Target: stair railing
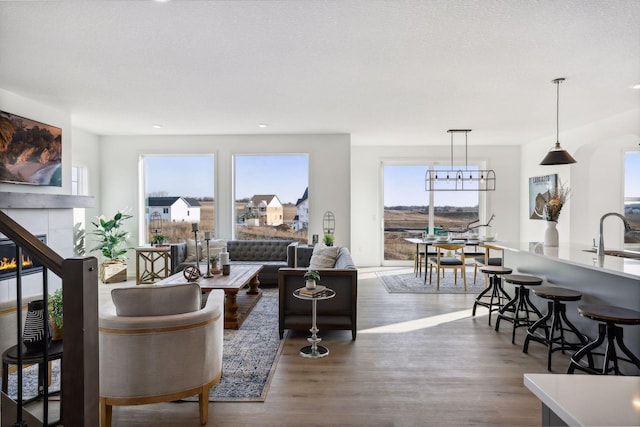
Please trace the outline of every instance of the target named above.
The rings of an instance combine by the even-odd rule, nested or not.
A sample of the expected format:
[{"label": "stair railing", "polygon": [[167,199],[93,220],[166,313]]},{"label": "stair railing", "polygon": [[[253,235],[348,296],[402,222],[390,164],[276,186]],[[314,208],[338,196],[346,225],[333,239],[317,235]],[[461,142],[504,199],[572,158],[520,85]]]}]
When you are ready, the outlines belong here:
[{"label": "stair railing", "polygon": [[[94,427],[99,425],[99,393],[98,372],[99,366],[98,343],[98,307],[97,288],[98,282],[97,261],[95,257],[73,258],[64,259],[57,253],[6,214],[0,210],[0,232],[15,243],[16,248],[17,272],[16,281],[17,343],[22,344],[22,252],[28,252],[31,257],[43,265],[42,295],[44,300],[45,318],[48,318],[48,271],[61,278],[64,302],[63,320],[64,326],[64,352],[61,369],[61,388],[62,392],[60,420],[53,423],[74,427]],[[34,418],[25,410],[22,393],[23,381],[22,373],[23,357],[21,345],[18,345],[17,396],[14,426],[24,426],[28,418],[30,427]],[[49,425],[48,386],[43,387],[43,402],[42,425]],[[43,364],[48,365],[49,359],[48,351],[45,347]],[[10,408],[2,408],[3,425]],[[45,327],[45,339],[48,339],[48,331]]]}]

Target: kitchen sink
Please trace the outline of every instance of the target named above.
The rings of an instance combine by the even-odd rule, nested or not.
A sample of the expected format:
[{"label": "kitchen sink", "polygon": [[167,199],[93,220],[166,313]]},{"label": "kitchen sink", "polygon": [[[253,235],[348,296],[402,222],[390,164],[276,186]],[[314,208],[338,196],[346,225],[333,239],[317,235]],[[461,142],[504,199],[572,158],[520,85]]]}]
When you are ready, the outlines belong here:
[{"label": "kitchen sink", "polygon": [[[624,250],[625,251],[617,250],[605,250],[603,254],[607,255],[625,258],[634,259],[640,260],[640,252]],[[596,253],[596,249],[587,249],[582,251],[593,253]]]}]

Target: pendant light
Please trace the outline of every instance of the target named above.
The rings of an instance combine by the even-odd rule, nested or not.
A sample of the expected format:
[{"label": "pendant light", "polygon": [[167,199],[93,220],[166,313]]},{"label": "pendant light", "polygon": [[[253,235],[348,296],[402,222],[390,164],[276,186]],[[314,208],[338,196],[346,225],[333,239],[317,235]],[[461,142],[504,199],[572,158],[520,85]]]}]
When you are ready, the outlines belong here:
[{"label": "pendant light", "polygon": [[556,141],[555,146],[551,149],[540,163],[540,165],[548,165],[569,164],[576,163],[576,160],[565,150],[560,146],[559,139],[559,86],[566,78],[558,78],[551,81],[557,86],[557,103],[556,126],[557,131],[556,136]]},{"label": "pendant light", "polygon": [[[451,135],[450,139],[451,149],[451,164],[449,170],[441,170],[427,169],[425,176],[425,191],[495,191],[495,183],[496,179],[494,170],[484,170],[468,169],[467,156],[467,136],[471,129],[451,129],[447,131]],[[453,133],[465,133],[465,169],[454,169],[453,164]]]}]

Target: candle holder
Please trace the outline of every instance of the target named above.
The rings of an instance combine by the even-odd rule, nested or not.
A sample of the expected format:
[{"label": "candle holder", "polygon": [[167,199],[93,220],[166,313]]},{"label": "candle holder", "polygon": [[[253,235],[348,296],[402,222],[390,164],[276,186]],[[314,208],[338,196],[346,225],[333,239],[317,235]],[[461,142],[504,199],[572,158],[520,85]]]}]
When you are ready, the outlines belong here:
[{"label": "candle holder", "polygon": [[197,238],[198,228],[197,223],[192,223],[192,230],[194,234],[196,263],[195,266],[199,273],[201,274],[200,268],[199,265],[200,260],[198,248],[198,236]]},{"label": "candle holder", "polygon": [[206,272],[203,277],[206,278],[210,278],[214,276],[211,273],[210,260],[210,256],[209,247],[210,237],[208,232],[206,232],[205,235],[206,246],[207,262],[207,267]]}]

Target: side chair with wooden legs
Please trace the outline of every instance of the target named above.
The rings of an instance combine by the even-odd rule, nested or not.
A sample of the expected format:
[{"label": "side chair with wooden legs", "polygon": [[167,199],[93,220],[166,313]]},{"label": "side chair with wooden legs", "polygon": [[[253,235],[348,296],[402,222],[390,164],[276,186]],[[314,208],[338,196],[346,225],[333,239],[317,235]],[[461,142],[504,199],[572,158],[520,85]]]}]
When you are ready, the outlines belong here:
[{"label": "side chair with wooden legs", "polygon": [[[452,243],[436,243],[432,245],[436,250],[436,257],[429,257],[429,283],[432,284],[432,275],[434,265],[437,271],[437,290],[439,290],[440,284],[440,273],[447,269],[454,269],[454,284],[457,284],[457,276],[458,270],[461,270],[464,285],[464,289],[466,292],[466,279],[465,268],[466,266],[464,249],[466,244]],[[449,251],[453,256],[447,256]],[[426,283],[426,273],[425,275],[425,285]]]}]

